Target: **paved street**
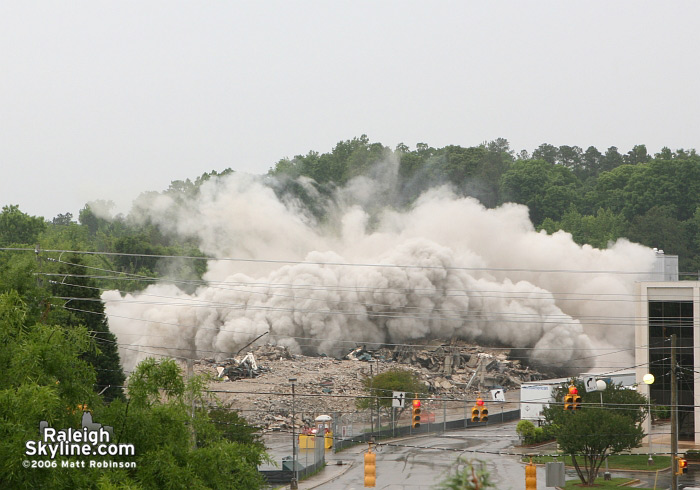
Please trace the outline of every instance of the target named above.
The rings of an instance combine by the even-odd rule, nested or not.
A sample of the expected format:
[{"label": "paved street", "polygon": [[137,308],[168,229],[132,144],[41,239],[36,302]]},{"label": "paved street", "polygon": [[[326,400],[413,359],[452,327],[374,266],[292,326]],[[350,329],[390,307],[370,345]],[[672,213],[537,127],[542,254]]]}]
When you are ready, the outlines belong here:
[{"label": "paved street", "polygon": [[[498,453],[521,453],[523,449],[513,447],[519,443],[515,431],[516,421],[504,424],[449,431],[445,433],[399,439],[380,445],[377,449],[377,488],[392,490],[420,490],[433,488],[453,469],[458,457],[482,461],[491,475],[495,488],[506,490],[520,490],[524,488],[524,467],[518,456]],[[359,445],[340,453],[326,452],[327,467],[320,474],[300,483],[299,488],[303,490],[312,488],[358,490],[363,488],[363,456],[367,445]],[[639,487],[665,489],[670,486],[670,471],[657,472],[626,472],[610,471],[613,477],[638,478],[641,482],[629,488]],[[291,435],[279,435],[267,437],[268,448],[278,462],[283,456],[291,455]],[[679,478],[680,490],[686,486],[700,486],[700,465],[690,465],[689,473]],[[543,466],[537,466],[538,488],[542,490],[550,487],[545,487],[545,470]],[[567,480],[576,478],[574,469],[566,469]],[[667,451],[663,444],[655,443],[654,451]],[[532,450],[548,453],[554,450],[553,446]],[[302,461],[306,456],[300,451],[299,457]],[[637,452],[644,453],[645,448],[640,448]]]},{"label": "paved street", "polygon": [[[478,460],[483,461],[491,475],[495,487],[503,490],[524,488],[524,465],[520,463],[518,457],[498,454],[500,452],[509,452],[518,441],[515,431],[516,422],[506,424],[487,426],[466,430],[450,431],[444,434],[405,438],[381,445],[377,450],[377,488],[396,490],[401,489],[420,490],[434,488],[451,470],[460,456],[469,460]],[[338,475],[331,481],[321,482],[322,476],[315,477],[316,483],[308,482],[304,488],[339,489],[363,489],[363,453],[367,446],[359,446],[337,454],[327,453],[328,471]],[[538,488],[544,489],[544,469],[538,466]],[[343,472],[332,464],[337,460],[344,461]]]}]

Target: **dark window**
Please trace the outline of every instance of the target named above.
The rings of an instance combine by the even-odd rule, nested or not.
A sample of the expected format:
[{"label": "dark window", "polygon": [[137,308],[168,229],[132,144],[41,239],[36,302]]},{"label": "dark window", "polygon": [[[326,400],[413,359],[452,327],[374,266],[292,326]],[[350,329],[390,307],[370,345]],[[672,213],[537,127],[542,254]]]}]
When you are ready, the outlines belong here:
[{"label": "dark window", "polygon": [[677,338],[677,370],[679,438],[694,440],[694,402],[693,305],[692,301],[649,301],[648,307],[649,317],[649,371],[654,375],[655,380],[651,387],[651,400],[654,405],[671,406],[671,385],[670,381],[671,363],[671,335],[675,334]]}]

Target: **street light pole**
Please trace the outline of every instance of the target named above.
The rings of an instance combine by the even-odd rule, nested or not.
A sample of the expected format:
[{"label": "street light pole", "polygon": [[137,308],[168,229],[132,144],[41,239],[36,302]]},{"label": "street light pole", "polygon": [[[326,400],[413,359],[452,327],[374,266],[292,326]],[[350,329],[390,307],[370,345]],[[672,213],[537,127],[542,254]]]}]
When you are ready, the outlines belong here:
[{"label": "street light pole", "polygon": [[648,465],[653,465],[652,450],[652,431],[653,421],[651,409],[651,385],[656,381],[652,373],[648,373],[643,376],[643,382],[649,387],[648,404],[649,430],[648,439],[649,437],[649,448]]},{"label": "street light pole", "polygon": [[671,337],[671,378],[670,382],[671,386],[671,455],[672,459],[671,463],[672,467],[671,476],[671,490],[677,490],[678,486],[678,476],[676,470],[676,459],[678,451],[678,421],[677,408],[678,402],[677,395],[676,364],[676,353],[677,337],[674,333]]},{"label": "street light pole", "polygon": [[292,478],[290,486],[290,490],[298,490],[297,469],[296,439],[295,424],[295,382],[298,380],[295,378],[290,378],[289,381],[291,383],[292,391],[292,433],[293,437],[292,446],[293,451],[292,458],[293,471]]},{"label": "street light pole", "polygon": [[[596,383],[597,390],[600,392],[600,403],[601,409],[603,406],[603,392],[607,387],[607,383],[602,380],[597,380]],[[606,454],[605,461],[605,465],[604,480],[611,480],[611,475],[609,471],[608,464],[608,457]]]}]

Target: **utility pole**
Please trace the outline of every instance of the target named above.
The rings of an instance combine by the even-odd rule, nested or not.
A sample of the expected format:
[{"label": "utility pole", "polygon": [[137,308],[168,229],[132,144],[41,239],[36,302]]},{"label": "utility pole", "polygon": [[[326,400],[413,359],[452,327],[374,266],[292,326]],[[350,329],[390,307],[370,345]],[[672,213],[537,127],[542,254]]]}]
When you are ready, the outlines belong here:
[{"label": "utility pole", "polygon": [[295,384],[297,380],[296,378],[289,378],[289,382],[291,383],[292,393],[292,440],[292,464],[293,468],[292,479],[290,485],[290,490],[294,490],[298,489],[297,466],[297,454],[296,450],[297,444],[295,426],[296,413],[295,412]]},{"label": "utility pole", "polygon": [[[371,416],[371,437],[374,437],[374,410],[375,404],[371,402],[373,401],[370,398],[370,402],[371,410],[370,409]],[[369,363],[370,371],[370,393],[374,395],[373,373],[373,367],[371,362]]]},{"label": "utility pole", "polygon": [[[379,398],[376,393],[376,390],[375,393],[376,404],[377,414],[377,425],[378,437],[381,433],[381,425],[380,402]],[[377,375],[379,375],[380,370],[379,369],[379,359],[377,359],[376,362],[377,371]]]},{"label": "utility pole", "polygon": [[678,399],[676,373],[676,346],[677,338],[676,334],[672,334],[671,337],[671,459],[671,473],[672,477],[671,486],[671,490],[678,490],[678,477],[676,469],[676,460],[678,449],[678,418],[677,413]]},{"label": "utility pole", "polygon": [[[193,447],[196,447],[196,434],[194,425],[195,409],[195,397],[193,392],[192,394],[190,418],[191,416],[191,435],[192,443]],[[186,361],[187,371],[187,378],[190,382],[194,376],[193,359],[188,358]]]}]

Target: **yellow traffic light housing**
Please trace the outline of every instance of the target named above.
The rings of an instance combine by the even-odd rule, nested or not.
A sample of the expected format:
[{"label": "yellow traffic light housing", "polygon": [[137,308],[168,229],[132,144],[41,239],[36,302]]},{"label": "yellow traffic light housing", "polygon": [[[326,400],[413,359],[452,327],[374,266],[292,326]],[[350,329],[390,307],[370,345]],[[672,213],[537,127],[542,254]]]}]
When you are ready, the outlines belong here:
[{"label": "yellow traffic light housing", "polygon": [[573,410],[579,410],[581,407],[581,396],[577,394],[576,394],[574,395],[573,396]]},{"label": "yellow traffic light housing", "polygon": [[536,470],[536,466],[532,463],[531,459],[530,462],[525,468],[525,490],[536,490],[537,488]]},{"label": "yellow traffic light housing", "polygon": [[573,410],[573,395],[566,394],[564,398],[564,410],[567,411]]},{"label": "yellow traffic light housing", "polygon": [[480,419],[479,417],[480,422],[487,422],[488,420],[488,410],[486,407],[482,407],[480,411]]},{"label": "yellow traffic light housing", "polygon": [[371,444],[370,442],[369,450],[364,456],[364,487],[375,487],[376,483],[376,454],[371,451]]},{"label": "yellow traffic light housing", "polygon": [[419,399],[414,399],[412,405],[412,419],[411,424],[413,428],[419,428],[421,420],[421,403]]},{"label": "yellow traffic light housing", "polygon": [[472,415],[471,420],[474,422],[488,422],[488,409],[484,405],[484,400],[480,397],[476,399],[476,403],[472,409]]},{"label": "yellow traffic light housing", "polygon": [[676,475],[679,475],[684,474],[688,472],[688,463],[686,459],[681,457],[676,457],[677,461],[677,464]]},{"label": "yellow traffic light housing", "polygon": [[472,422],[476,422],[479,421],[479,407],[475,405],[472,409],[472,413],[471,420]]},{"label": "yellow traffic light housing", "polygon": [[568,387],[568,394],[565,395],[564,400],[564,411],[571,411],[580,409],[581,397],[578,393],[577,388],[573,384]]}]

